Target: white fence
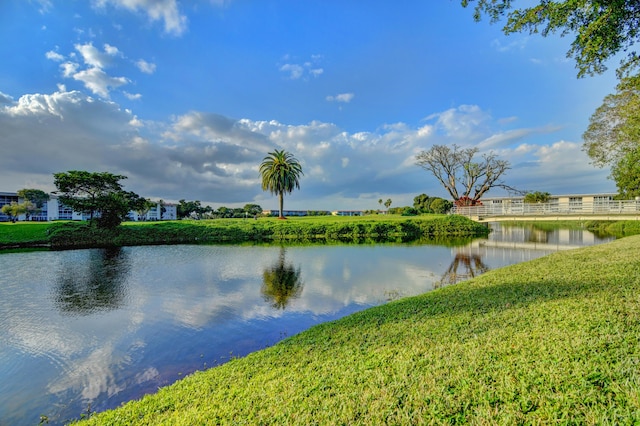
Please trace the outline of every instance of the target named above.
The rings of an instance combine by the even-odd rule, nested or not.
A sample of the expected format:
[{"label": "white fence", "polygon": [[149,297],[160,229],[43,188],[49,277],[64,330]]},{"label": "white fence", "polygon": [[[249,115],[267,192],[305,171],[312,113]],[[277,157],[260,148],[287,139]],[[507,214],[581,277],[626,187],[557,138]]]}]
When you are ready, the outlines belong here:
[{"label": "white fence", "polygon": [[552,203],[537,203],[533,204],[525,203],[495,203],[481,206],[463,207],[454,207],[454,213],[470,217],[477,217],[481,218],[507,216],[560,216],[564,215],[568,216],[583,215],[638,215],[640,211],[640,200],[604,200],[606,201],[586,202]]}]

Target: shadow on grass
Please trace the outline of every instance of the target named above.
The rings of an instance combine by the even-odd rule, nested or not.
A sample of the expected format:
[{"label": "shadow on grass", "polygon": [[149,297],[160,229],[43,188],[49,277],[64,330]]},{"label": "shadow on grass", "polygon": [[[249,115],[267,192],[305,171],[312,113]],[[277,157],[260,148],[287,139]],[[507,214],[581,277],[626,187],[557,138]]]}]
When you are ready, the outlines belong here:
[{"label": "shadow on grass", "polygon": [[[523,308],[552,301],[567,299],[585,299],[606,293],[611,300],[629,293],[637,294],[640,290],[640,277],[637,260],[640,249],[640,237],[629,238],[598,246],[587,247],[569,252],[556,253],[539,259],[491,271],[479,277],[420,295],[398,300],[357,313],[337,321],[331,325],[349,327],[373,324],[378,326],[396,322],[406,326],[406,320],[418,321],[441,316],[451,317],[463,314],[479,315]],[[606,256],[611,253],[623,253],[622,258],[615,261]],[[630,238],[636,238],[632,244]]]}]

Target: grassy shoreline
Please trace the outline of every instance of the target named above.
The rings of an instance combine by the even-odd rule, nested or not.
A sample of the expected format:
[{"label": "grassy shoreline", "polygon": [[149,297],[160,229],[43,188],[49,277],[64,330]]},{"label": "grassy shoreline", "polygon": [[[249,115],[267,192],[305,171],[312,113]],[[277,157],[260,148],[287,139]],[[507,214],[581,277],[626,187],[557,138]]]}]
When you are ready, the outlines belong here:
[{"label": "grassy shoreline", "polygon": [[82,222],[72,222],[0,224],[0,249],[43,247],[54,249],[161,244],[284,241],[394,241],[398,239],[415,239],[427,237],[483,236],[489,232],[487,227],[460,216],[432,215],[415,217],[389,216],[291,218],[285,221],[273,218],[249,219],[228,219],[193,221],[169,221],[140,223],[128,222],[113,230],[100,229]]},{"label": "grassy shoreline", "polygon": [[606,244],[557,253],[533,261],[494,270],[472,280],[421,295],[400,300],[309,329],[274,346],[186,378],[153,394],[91,417],[86,424],[178,425],[197,424],[532,424],[634,424],[640,419],[640,236],[632,236]]}]

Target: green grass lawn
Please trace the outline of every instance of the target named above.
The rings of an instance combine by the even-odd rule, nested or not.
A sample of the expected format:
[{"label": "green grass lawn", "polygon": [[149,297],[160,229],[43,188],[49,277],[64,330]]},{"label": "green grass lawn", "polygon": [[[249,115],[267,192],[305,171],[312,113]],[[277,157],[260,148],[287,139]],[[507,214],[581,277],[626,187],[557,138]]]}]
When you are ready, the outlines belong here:
[{"label": "green grass lawn", "polygon": [[6,222],[0,222],[0,244],[33,243],[43,243],[47,242],[48,238],[47,230],[51,227],[51,223],[47,222],[20,222],[16,223]]},{"label": "green grass lawn", "polygon": [[640,420],[640,235],[597,246],[556,253],[540,259],[491,271],[477,278],[416,297],[402,299],[309,329],[272,347],[203,372],[199,372],[142,399],[91,417],[87,424],[104,425],[287,424],[309,425],[454,424],[637,424]]}]

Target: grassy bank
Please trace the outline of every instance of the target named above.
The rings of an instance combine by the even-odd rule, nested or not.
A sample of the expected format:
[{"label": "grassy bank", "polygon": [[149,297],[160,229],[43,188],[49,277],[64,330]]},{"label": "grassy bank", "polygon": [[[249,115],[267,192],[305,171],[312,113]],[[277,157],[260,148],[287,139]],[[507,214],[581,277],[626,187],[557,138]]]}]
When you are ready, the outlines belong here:
[{"label": "grassy bank", "polygon": [[233,242],[256,241],[306,241],[323,240],[356,241],[369,239],[373,241],[392,241],[398,239],[414,239],[426,237],[478,236],[488,234],[488,228],[461,216],[431,215],[411,218],[399,216],[327,217],[291,218],[283,221],[275,218],[206,220],[200,221],[172,221],[137,223],[126,223],[113,230],[99,229],[86,223],[74,222],[62,222],[46,224],[19,223],[13,224],[0,224],[0,248],[46,244],[55,249],[66,248],[163,244]]},{"label": "grassy bank", "polygon": [[153,394],[114,410],[94,415],[87,423],[98,425],[287,424],[563,424],[635,424],[640,420],[640,235],[603,245],[562,252],[536,260],[488,272],[475,279],[419,296],[400,300],[315,327],[267,349],[190,376]]},{"label": "grassy bank", "polygon": [[24,222],[18,223],[2,222],[0,225],[0,248],[9,248],[30,247],[44,245],[48,245],[49,241],[49,232],[54,224],[47,222]]},{"label": "grassy bank", "polygon": [[590,221],[585,224],[585,228],[595,233],[603,233],[620,237],[631,235],[636,235],[640,234],[640,221]]}]

